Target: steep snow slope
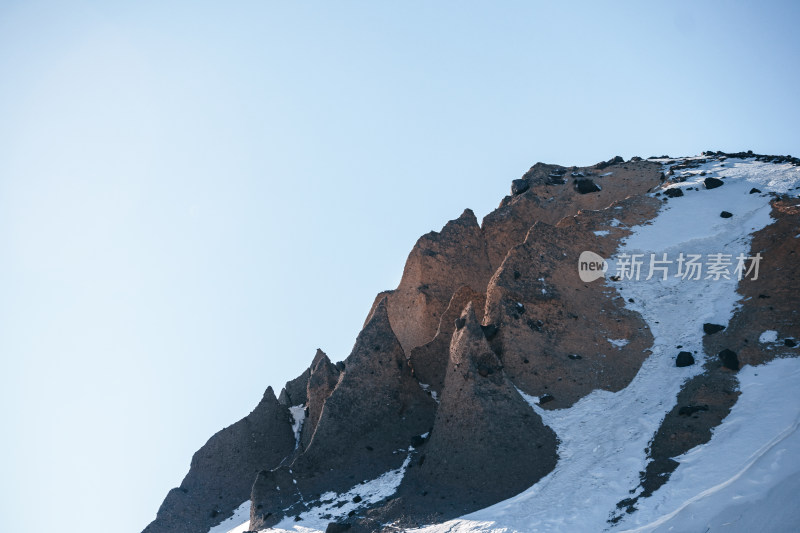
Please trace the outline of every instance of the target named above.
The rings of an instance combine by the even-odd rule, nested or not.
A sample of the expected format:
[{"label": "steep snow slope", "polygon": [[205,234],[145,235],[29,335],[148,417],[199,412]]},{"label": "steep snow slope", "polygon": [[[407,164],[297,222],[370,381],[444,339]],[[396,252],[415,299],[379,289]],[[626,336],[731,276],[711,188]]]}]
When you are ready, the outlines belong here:
[{"label": "steep snow slope", "polygon": [[[655,219],[635,229],[609,261],[611,276],[628,255],[645,253],[641,278],[610,283],[630,308],[642,314],[655,338],[652,352],[631,384],[617,393],[597,390],[568,409],[543,411],[532,397],[528,401],[560,438],[559,463],[553,472],[519,495],[462,518],[416,530],[428,533],[494,531],[673,531],[698,530],[751,531],[754,518],[761,525],[772,507],[758,502],[763,498],[787,499],[798,486],[800,438],[797,431],[800,403],[795,384],[800,380],[800,359],[779,360],[758,368],[746,367],[739,372],[742,395],[731,413],[715,431],[712,440],[679,458],[681,464],[668,482],[649,498],[640,499],[639,510],[613,525],[617,502],[633,495],[648,459],[645,450],[666,413],[674,406],[677,394],[685,380],[703,370],[702,323],[728,324],[738,302],[736,274],[729,278],[691,280],[676,278],[677,264],[669,265],[667,281],[658,273],[647,281],[649,253],[675,261],[679,254],[728,254],[732,257],[731,274],[739,254],[748,255],[751,234],[771,223],[769,194],[749,194],[752,188],[785,194],[800,185],[800,169],[787,164],[764,163],[751,160],[729,159],[723,163],[715,160],[684,172],[686,181],[669,186],[682,189],[684,196],[668,200]],[[276,531],[324,531],[325,522],[347,514],[330,506],[303,514],[301,522],[284,521]],[[698,365],[676,369],[674,359],[678,349],[694,352]],[[706,190],[702,181],[709,177],[723,178],[723,186]],[[720,218],[721,210],[734,214],[729,218]],[[321,514],[332,516],[322,521]]]},{"label": "steep snow slope", "polygon": [[739,372],[742,395],[724,422],[716,431],[711,441],[690,451],[679,458],[680,465],[667,484],[650,498],[642,500],[639,511],[620,525],[628,533],[680,531],[756,531],[785,532],[796,531],[800,521],[800,508],[795,504],[800,484],[800,406],[800,359],[779,359],[759,367],[746,367]]},{"label": "steep snow slope", "polygon": [[[645,449],[665,414],[672,408],[683,380],[701,371],[703,359],[702,326],[704,322],[727,324],[737,304],[736,278],[685,280],[674,277],[677,269],[673,263],[666,282],[657,275],[645,282],[646,268],[640,281],[623,280],[615,286],[630,308],[640,312],[649,325],[655,339],[651,354],[632,383],[619,393],[596,391],[568,409],[547,412],[532,404],[561,439],[559,464],[553,473],[522,494],[461,519],[420,530],[432,533],[448,531],[596,531],[621,528],[621,524],[612,527],[608,521],[614,514],[617,502],[632,495],[629,491],[638,486],[638,476],[647,463]],[[716,160],[692,170],[685,182],[671,186],[683,189],[686,196],[670,200],[653,221],[635,229],[610,262],[609,274],[615,272],[623,254],[645,253],[676,260],[678,253],[748,255],[751,234],[771,223],[768,194],[749,194],[750,188],[785,193],[800,184],[800,170],[793,166],[732,159],[723,164]],[[674,359],[678,347],[696,353],[699,365],[676,369]],[[764,446],[786,429],[764,425],[757,433]],[[775,397],[770,404],[778,410],[798,408],[796,399]],[[703,179],[715,176],[725,179],[722,187],[704,190]],[[672,481],[659,491],[665,501],[660,508],[669,507]],[[677,507],[689,498],[678,491],[670,505]],[[733,212],[735,216],[727,219],[719,217],[722,210]],[[712,455],[703,460],[714,462],[730,460]],[[766,419],[758,418],[752,421],[757,427]],[[696,495],[706,489],[696,485]],[[730,442],[734,448],[745,443]]]}]

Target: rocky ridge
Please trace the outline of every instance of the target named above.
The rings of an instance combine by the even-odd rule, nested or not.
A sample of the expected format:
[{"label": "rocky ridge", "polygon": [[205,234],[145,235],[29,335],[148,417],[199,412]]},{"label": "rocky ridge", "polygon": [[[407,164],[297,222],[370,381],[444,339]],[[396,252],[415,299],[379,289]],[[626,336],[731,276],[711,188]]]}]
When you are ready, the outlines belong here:
[{"label": "rocky ridge", "polygon": [[[421,237],[410,253],[398,288],[378,295],[348,359],[335,365],[319,350],[308,369],[285,386],[277,400],[271,389],[251,415],[215,435],[196,455],[182,486],[170,492],[147,533],[166,531],[204,532],[233,514],[243,501],[251,500],[250,529],[257,530],[303,516],[318,503],[393,470],[405,472],[391,496],[377,501],[349,502],[347,515],[330,512],[330,530],[377,531],[389,522],[401,527],[444,521],[516,495],[552,471],[558,459],[556,437],[520,394],[536,397],[543,409],[567,408],[596,389],[619,391],[635,377],[654,340],[641,316],[627,308],[608,280],[585,284],[577,276],[578,254],[589,249],[609,258],[633,227],[654,217],[664,202],[681,200],[666,193],[703,162],[740,158],[799,165],[792,157],[706,152],[702,158],[612,159],[587,168],[537,164],[512,184],[512,193],[479,225],[470,209],[441,229]],[[650,445],[650,458],[638,497],[645,497],[667,479],[677,455],[704,441],[736,401],[736,369],[739,364],[761,364],[777,353],[759,345],[757,332],[773,328],[786,347],[800,337],[797,327],[797,274],[789,259],[797,252],[798,210],[785,197],[772,200],[774,224],[755,234],[752,247],[776,257],[773,273],[746,287],[747,300],[724,330],[704,337],[706,353],[734,352],[737,365],[726,364],[725,357],[706,361],[703,373],[687,381]],[[289,407],[305,409],[298,439],[294,437]],[[621,511],[635,508],[636,498],[620,502]]]}]

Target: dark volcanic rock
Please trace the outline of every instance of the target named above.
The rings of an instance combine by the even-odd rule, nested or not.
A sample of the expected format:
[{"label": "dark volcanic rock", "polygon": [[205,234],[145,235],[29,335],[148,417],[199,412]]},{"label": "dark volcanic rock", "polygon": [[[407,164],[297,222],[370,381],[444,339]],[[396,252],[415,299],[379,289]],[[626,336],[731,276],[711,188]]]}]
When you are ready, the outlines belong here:
[{"label": "dark volcanic rock", "polygon": [[673,187],[675,188],[669,188],[664,190],[664,195],[670,198],[682,197],[684,194],[682,189],[677,187]]},{"label": "dark volcanic rock", "polygon": [[720,214],[720,217],[723,218],[730,218],[734,215],[732,213],[723,210]]},{"label": "dark volcanic rock", "polygon": [[433,424],[435,403],[419,386],[389,322],[385,298],[376,307],[370,320],[359,335],[352,352],[346,361],[346,368],[333,391],[324,403],[314,435],[305,451],[290,465],[284,465],[276,471],[258,474],[252,492],[251,529],[268,527],[278,522],[282,516],[295,514],[304,508],[300,498],[279,490],[281,479],[292,478],[298,494],[318,494],[329,491],[340,492],[348,490],[359,481],[374,478],[401,465],[406,456],[394,452],[409,447],[414,436],[427,432]]},{"label": "dark volcanic rock", "polygon": [[319,349],[314,360],[307,386],[307,395],[308,399],[307,410],[308,414],[303,424],[301,435],[301,444],[303,449],[307,448],[311,441],[325,402],[336,387],[341,372],[322,351]]},{"label": "dark volcanic rock", "polygon": [[273,468],[295,449],[295,440],[288,408],[277,401],[272,389],[268,388],[261,401],[249,415],[213,436],[192,458],[190,470],[179,487],[170,491],[159,509],[156,519],[145,529],[143,533],[202,533],[231,516],[236,508],[249,498],[253,481],[260,470]]},{"label": "dark volcanic rock", "polygon": [[517,179],[512,181],[511,191],[512,195],[517,195],[523,193],[529,189],[529,184],[527,180],[523,179]]},{"label": "dark volcanic rock", "polygon": [[708,323],[704,323],[703,328],[704,333],[708,335],[712,335],[713,334],[724,330],[726,326],[716,324]]},{"label": "dark volcanic rock", "polygon": [[586,194],[594,192],[598,192],[602,189],[594,181],[588,178],[577,178],[574,183],[575,190],[581,194]]},{"label": "dark volcanic rock", "polygon": [[305,405],[307,401],[306,393],[306,389],[309,376],[312,368],[308,368],[298,377],[286,383],[280,394],[279,399],[280,403],[289,407],[299,405]]},{"label": "dark volcanic rock", "polygon": [[734,370],[739,370],[739,361],[736,353],[731,350],[726,348],[721,351],[718,355],[721,361],[723,366],[729,369]]},{"label": "dark volcanic rock", "polygon": [[760,189],[756,188],[751,188],[751,191],[750,189],[749,194],[755,194],[763,192]]},{"label": "dark volcanic rock", "polygon": [[697,412],[702,411],[708,411],[709,409],[708,405],[689,405],[685,406],[681,406],[678,412],[679,416],[690,416]]},{"label": "dark volcanic rock", "polygon": [[723,181],[717,178],[709,177],[708,177],[704,179],[704,184],[707,190],[708,189],[713,189],[721,186],[725,183]]},{"label": "dark volcanic rock", "polygon": [[678,355],[676,359],[676,367],[684,367],[693,365],[696,362],[691,352],[685,351],[681,351]]},{"label": "dark volcanic rock", "polygon": [[495,338],[499,330],[498,326],[495,324],[490,324],[481,326],[482,332],[483,330],[484,335],[487,340],[491,340]]},{"label": "dark volcanic rock", "polygon": [[614,164],[623,163],[624,159],[620,156],[616,156],[609,160],[595,164],[595,169],[601,170],[606,168]]},{"label": "dark volcanic rock", "polygon": [[539,405],[543,405],[555,400],[555,398],[551,395],[546,393],[539,397],[538,403]]},{"label": "dark volcanic rock", "polygon": [[[407,472],[398,494],[406,501],[406,507],[420,512],[437,511],[444,518],[454,517],[469,511],[476,510],[521,492],[552,470],[557,460],[555,434],[545,425],[504,374],[500,360],[491,349],[475,316],[470,303],[464,311],[465,326],[453,334],[446,379],[434,425],[425,448],[425,460],[421,466]],[[427,490],[427,497],[419,496]]]}]

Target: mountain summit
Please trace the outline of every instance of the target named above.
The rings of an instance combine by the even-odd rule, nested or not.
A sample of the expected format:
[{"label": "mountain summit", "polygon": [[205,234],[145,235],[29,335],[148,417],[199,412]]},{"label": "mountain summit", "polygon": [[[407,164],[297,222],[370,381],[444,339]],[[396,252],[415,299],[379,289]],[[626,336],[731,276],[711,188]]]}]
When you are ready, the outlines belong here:
[{"label": "mountain summit", "polygon": [[428,532],[551,531],[793,531],[800,519],[794,500],[800,485],[800,319],[800,199],[800,160],[791,157],[708,151],[693,157],[613,158],[590,167],[568,167],[538,163],[511,184],[511,193],[479,224],[471,210],[419,239],[410,253],[398,288],[378,294],[349,357],[335,364],[319,349],[307,369],[276,396],[271,387],[250,415],[217,433],[196,453],[182,485],[170,491],[145,533],[219,533],[253,531],[424,531]]}]

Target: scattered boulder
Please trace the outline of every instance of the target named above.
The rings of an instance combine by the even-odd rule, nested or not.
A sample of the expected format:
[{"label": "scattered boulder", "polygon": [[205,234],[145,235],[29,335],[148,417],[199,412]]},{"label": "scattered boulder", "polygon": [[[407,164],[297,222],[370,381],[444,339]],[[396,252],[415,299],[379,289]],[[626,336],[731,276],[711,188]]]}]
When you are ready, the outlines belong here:
[{"label": "scattered boulder", "polygon": [[602,189],[594,181],[588,178],[577,178],[574,183],[574,187],[577,192],[581,194],[585,194],[594,192],[598,192]]},{"label": "scattered boulder", "polygon": [[794,339],[788,338],[784,340],[784,345],[788,347],[792,348],[797,346],[797,342]]},{"label": "scattered boulder", "polygon": [[676,359],[676,367],[685,367],[693,365],[696,362],[691,352],[685,351],[680,351]]},{"label": "scattered boulder", "polygon": [[751,191],[750,189],[749,194],[755,194],[763,192],[760,189],[756,188],[751,188]]},{"label": "scattered boulder", "polygon": [[730,218],[734,215],[732,213],[723,210],[720,214],[720,217],[723,218]]},{"label": "scattered boulder", "polygon": [[723,181],[717,178],[709,177],[708,177],[704,179],[704,184],[707,190],[708,189],[712,189],[717,188],[723,185],[724,183]]},{"label": "scattered boulder", "polygon": [[708,405],[686,405],[688,406],[683,406],[679,408],[678,414],[682,416],[690,416],[697,412],[702,411],[708,411],[709,409]]},{"label": "scattered boulder", "polygon": [[330,522],[326,528],[325,533],[342,533],[351,529],[351,525],[347,523],[342,523]]},{"label": "scattered boulder", "polygon": [[616,156],[609,160],[595,164],[595,169],[601,170],[609,166],[614,164],[623,163],[624,159],[620,156]]},{"label": "scattered boulder", "polygon": [[512,195],[518,195],[523,193],[528,190],[530,185],[527,180],[523,179],[514,179],[512,183],[511,189]]},{"label": "scattered boulder", "polygon": [[724,367],[733,370],[739,370],[739,361],[736,353],[731,350],[726,348],[720,351],[718,355]]},{"label": "scattered boulder", "polygon": [[704,323],[703,328],[704,334],[711,335],[724,330],[725,326],[717,324],[708,323]]},{"label": "scattered boulder", "polygon": [[555,398],[551,395],[546,393],[539,398],[538,403],[539,405],[543,405],[554,400]]},{"label": "scattered boulder", "polygon": [[579,360],[583,357],[577,354],[570,354],[569,353],[568,358],[574,360]]},{"label": "scattered boulder", "polygon": [[664,195],[670,198],[682,197],[684,194],[682,189],[677,187],[675,188],[669,188],[664,190]]}]

